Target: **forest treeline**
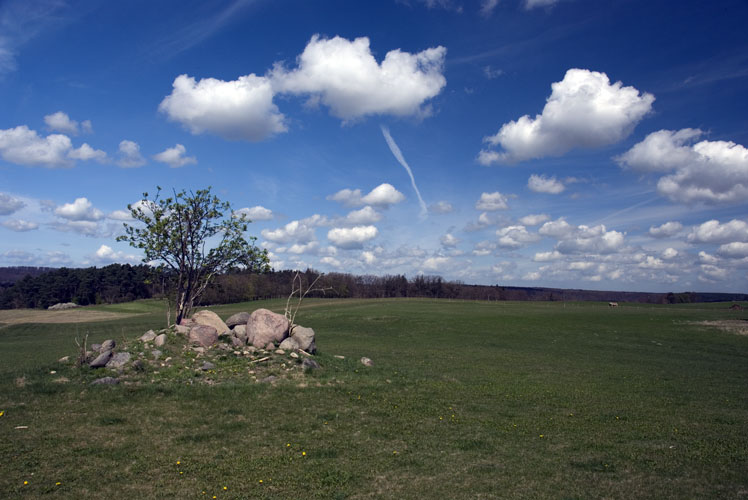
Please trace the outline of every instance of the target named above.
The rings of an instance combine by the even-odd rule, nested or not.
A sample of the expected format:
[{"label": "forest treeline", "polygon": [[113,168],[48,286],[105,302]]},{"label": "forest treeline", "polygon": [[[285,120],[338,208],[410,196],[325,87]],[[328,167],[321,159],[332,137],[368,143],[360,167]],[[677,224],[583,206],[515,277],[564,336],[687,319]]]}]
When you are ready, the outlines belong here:
[{"label": "forest treeline", "polygon": [[[685,292],[681,293],[650,293],[504,286],[472,285],[456,281],[447,281],[438,276],[419,275],[411,278],[401,275],[376,276],[341,273],[327,273],[317,283],[310,297],[344,298],[380,298],[413,297],[467,300],[511,301],[607,301],[672,304],[680,303],[748,300],[748,294],[710,293]],[[99,268],[27,268],[24,277],[18,279],[20,268],[0,268],[0,308],[46,308],[59,302],[72,302],[82,305],[125,302],[145,298],[163,297],[168,290],[168,276],[149,266],[143,265],[114,264]],[[290,292],[295,271],[285,270],[259,274],[235,272],[218,276],[201,297],[201,305],[231,303],[272,298],[286,298]],[[308,270],[301,274],[305,283],[312,283],[319,273]]]}]

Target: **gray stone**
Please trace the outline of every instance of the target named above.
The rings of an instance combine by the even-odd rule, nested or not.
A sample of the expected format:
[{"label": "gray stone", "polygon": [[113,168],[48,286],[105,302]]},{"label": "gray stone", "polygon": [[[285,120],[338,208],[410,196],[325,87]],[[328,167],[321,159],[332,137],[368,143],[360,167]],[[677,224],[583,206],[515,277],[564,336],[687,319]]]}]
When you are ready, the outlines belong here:
[{"label": "gray stone", "polygon": [[363,356],[360,360],[361,363],[365,366],[369,367],[373,366],[374,363],[373,362],[370,358],[364,357]]},{"label": "gray stone", "polygon": [[246,325],[247,322],[250,316],[249,312],[240,312],[231,316],[227,319],[225,323],[229,328],[233,328],[239,325]]},{"label": "gray stone", "polygon": [[197,311],[192,317],[192,320],[199,325],[209,326],[215,329],[218,334],[222,334],[225,332],[229,331],[229,328],[217,314],[208,310]]},{"label": "gray stone", "polygon": [[291,358],[298,359],[299,357],[299,355],[295,352],[291,352],[290,355]]},{"label": "gray stone", "polygon": [[190,326],[180,325],[175,325],[174,329],[177,334],[184,335],[188,335],[191,328]]},{"label": "gray stone", "polygon": [[145,367],[145,366],[142,360],[138,359],[139,360],[135,360],[132,364],[133,369],[136,371],[140,372],[144,371]]},{"label": "gray stone", "polygon": [[48,310],[64,310],[76,308],[80,307],[79,305],[71,302],[67,302],[69,303],[58,303],[48,307]]},{"label": "gray stone", "polygon": [[316,353],[315,334],[314,329],[296,325],[292,331],[292,338],[294,338],[299,346],[299,349],[303,350],[312,354]]},{"label": "gray stone", "polygon": [[273,375],[271,375],[269,376],[264,378],[260,380],[259,379],[259,383],[269,383],[271,384],[275,382],[275,381],[279,378]]},{"label": "gray stone", "polygon": [[215,327],[204,325],[197,325],[190,330],[189,337],[190,343],[199,345],[203,347],[210,347],[216,343],[218,339],[218,333]]},{"label": "gray stone", "polygon": [[167,339],[167,335],[163,333],[154,338],[154,344],[156,347],[160,347],[164,345],[165,344]]},{"label": "gray stone", "polygon": [[105,340],[102,344],[101,349],[100,347],[100,352],[110,351],[114,349],[116,345],[115,341],[111,339],[107,340]]},{"label": "gray stone", "polygon": [[321,368],[318,362],[314,360],[313,359],[305,358],[302,363],[302,367],[304,371],[308,371],[315,370]]},{"label": "gray stone", "polygon": [[66,363],[70,360],[70,356],[64,356],[57,361],[60,363]]},{"label": "gray stone", "polygon": [[233,327],[233,331],[235,336],[240,339],[246,344],[247,342],[246,324],[242,325],[237,325]]},{"label": "gray stone", "polygon": [[119,379],[112,377],[104,377],[95,380],[89,385],[115,385],[119,383]]},{"label": "gray stone", "polygon": [[119,352],[114,354],[107,363],[105,367],[117,369],[123,367],[131,358],[131,354],[128,352]]},{"label": "gray stone", "polygon": [[153,330],[150,330],[143,335],[138,339],[143,342],[148,342],[152,341],[156,338],[156,334]]},{"label": "gray stone", "polygon": [[245,342],[241,339],[236,336],[232,336],[231,339],[232,345],[235,347],[243,347],[245,344]]},{"label": "gray stone", "polygon": [[213,363],[206,361],[206,363],[205,361],[201,367],[201,370],[206,371],[215,369],[215,365]]},{"label": "gray stone", "polygon": [[285,355],[286,352],[282,349],[278,349],[273,352],[278,355]]},{"label": "gray stone", "polygon": [[299,347],[298,343],[294,337],[289,337],[285,339],[284,339],[279,346],[280,349],[288,350],[289,351],[293,351],[297,349],[299,349]]},{"label": "gray stone", "polygon": [[90,347],[93,352],[99,352],[100,354],[101,350],[102,344],[96,343],[92,344],[91,343]]},{"label": "gray stone", "polygon": [[265,347],[265,350],[268,351],[272,351],[275,349],[275,345],[273,342],[269,342]]},{"label": "gray stone", "polygon": [[112,356],[112,351],[105,351],[97,356],[89,365],[92,368],[97,368],[104,367],[108,363]]},{"label": "gray stone", "polygon": [[162,351],[160,350],[155,349],[151,351],[151,354],[154,359],[160,359],[158,358],[162,355]]},{"label": "gray stone", "polygon": [[262,308],[256,310],[251,314],[246,327],[247,331],[248,341],[258,348],[262,348],[266,347],[268,343],[274,342],[281,343],[288,335],[288,320],[282,315]]}]

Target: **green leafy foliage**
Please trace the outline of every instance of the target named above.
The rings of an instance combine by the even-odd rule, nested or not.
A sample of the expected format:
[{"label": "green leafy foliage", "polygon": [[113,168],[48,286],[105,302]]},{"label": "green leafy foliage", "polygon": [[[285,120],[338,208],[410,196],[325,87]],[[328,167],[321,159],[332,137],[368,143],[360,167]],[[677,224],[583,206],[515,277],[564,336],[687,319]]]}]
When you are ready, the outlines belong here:
[{"label": "green leafy foliage", "polygon": [[135,205],[127,205],[136,224],[125,223],[125,235],[118,237],[118,241],[125,241],[144,252],[143,262],[157,263],[165,272],[174,293],[177,323],[189,314],[196,301],[216,275],[235,269],[246,269],[256,273],[270,270],[267,252],[254,245],[256,238],[245,239],[244,234],[250,221],[245,218],[234,218],[229,202],[223,202],[210,192],[210,188],[194,192],[173,191],[173,196],[162,199],[160,186],[152,200],[146,192],[142,201]]}]

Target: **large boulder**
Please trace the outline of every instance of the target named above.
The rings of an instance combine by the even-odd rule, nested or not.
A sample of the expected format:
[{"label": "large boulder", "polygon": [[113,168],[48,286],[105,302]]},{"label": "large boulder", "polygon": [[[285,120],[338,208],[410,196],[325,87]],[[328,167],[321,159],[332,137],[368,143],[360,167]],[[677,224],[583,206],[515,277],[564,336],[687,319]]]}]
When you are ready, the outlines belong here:
[{"label": "large boulder", "polygon": [[217,314],[208,310],[197,311],[192,317],[192,320],[199,325],[208,326],[213,327],[219,335],[229,331],[229,328]]},{"label": "large boulder", "polygon": [[204,347],[209,347],[215,344],[218,339],[218,333],[215,327],[204,325],[197,325],[190,330],[189,337],[189,342]]},{"label": "large boulder", "polygon": [[246,325],[247,322],[250,316],[249,312],[240,312],[231,316],[227,319],[225,323],[229,328],[233,328],[238,325]]},{"label": "large boulder", "polygon": [[247,322],[246,330],[248,342],[251,342],[254,347],[261,348],[265,348],[268,343],[281,343],[288,335],[288,331],[289,323],[285,316],[262,308],[254,311],[250,316]]},{"label": "large boulder", "polygon": [[152,341],[156,338],[156,334],[153,330],[150,330],[143,335],[138,339],[143,342],[148,342]]},{"label": "large boulder", "polygon": [[313,329],[297,325],[293,328],[291,338],[295,340],[299,347],[298,348],[312,354],[316,353],[315,334]]},{"label": "large boulder", "polygon": [[293,351],[299,349],[299,346],[297,342],[294,338],[293,336],[287,338],[280,343],[279,347],[280,349],[289,351]]}]

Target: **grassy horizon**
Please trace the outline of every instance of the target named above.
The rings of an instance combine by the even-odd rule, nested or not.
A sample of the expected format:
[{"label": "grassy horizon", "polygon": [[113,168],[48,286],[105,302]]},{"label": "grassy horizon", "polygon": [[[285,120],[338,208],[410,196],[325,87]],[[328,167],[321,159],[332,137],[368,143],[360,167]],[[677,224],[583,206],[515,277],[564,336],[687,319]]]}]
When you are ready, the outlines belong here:
[{"label": "grassy horizon", "polygon": [[[84,385],[72,370],[55,362],[61,356],[74,354],[73,337],[87,333],[91,341],[134,338],[166,322],[161,306],[151,300],[93,309],[128,314],[116,320],[85,323],[8,325],[0,331],[0,496],[18,498],[49,497],[260,498],[720,498],[748,495],[748,337],[702,324],[719,320],[745,321],[747,315],[727,310],[726,304],[657,305],[625,304],[612,310],[602,303],[518,302],[472,302],[418,299],[346,300],[306,300],[296,320],[316,330],[321,372],[271,385],[233,379],[224,383],[187,385],[154,373],[152,385],[97,387]],[[285,301],[273,300],[210,307],[224,318],[235,312],[263,307],[281,312]],[[370,369],[358,362],[363,355],[375,361]],[[53,382],[65,374],[69,383]]]}]

